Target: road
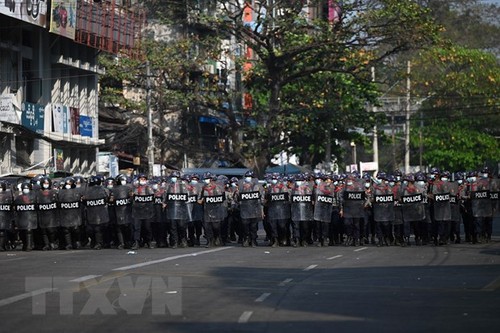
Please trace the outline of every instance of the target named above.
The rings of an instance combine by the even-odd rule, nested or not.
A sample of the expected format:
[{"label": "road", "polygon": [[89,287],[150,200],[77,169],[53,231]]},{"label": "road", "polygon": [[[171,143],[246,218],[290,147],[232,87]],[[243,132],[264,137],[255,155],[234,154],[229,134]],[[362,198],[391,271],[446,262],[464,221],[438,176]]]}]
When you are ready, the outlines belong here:
[{"label": "road", "polygon": [[107,331],[134,332],[380,332],[467,332],[471,331],[496,332],[500,327],[500,237],[496,230],[493,242],[486,244],[455,244],[447,246],[401,247],[341,247],[273,248],[267,247],[243,248],[238,245],[217,248],[155,249],[142,249],[129,255],[127,250],[24,252],[0,252],[0,326],[2,332],[103,332]]}]

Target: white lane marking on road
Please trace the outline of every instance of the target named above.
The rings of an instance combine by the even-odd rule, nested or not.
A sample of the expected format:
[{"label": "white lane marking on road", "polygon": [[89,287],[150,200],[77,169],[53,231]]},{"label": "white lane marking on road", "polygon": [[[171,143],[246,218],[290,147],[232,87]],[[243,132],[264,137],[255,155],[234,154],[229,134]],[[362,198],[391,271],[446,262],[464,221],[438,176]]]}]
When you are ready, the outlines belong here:
[{"label": "white lane marking on road", "polygon": [[254,311],[244,311],[240,317],[239,316],[238,323],[247,323],[251,316],[252,316],[253,312]]},{"label": "white lane marking on road", "polygon": [[194,256],[211,253],[229,249],[234,248],[232,247],[222,247],[220,248],[219,248],[203,251],[174,256],[161,259],[157,260],[149,261],[137,264],[121,267],[115,268],[111,270],[113,271],[120,271],[129,270],[142,267],[156,264],[174,260],[182,258]]},{"label": "white lane marking on road", "polygon": [[335,256],[327,258],[327,260],[332,260],[338,258],[343,257],[343,255],[335,255]]},{"label": "white lane marking on road", "polygon": [[353,251],[356,252],[362,251],[368,249],[367,247],[363,247],[355,250]]},{"label": "white lane marking on road", "polygon": [[103,275],[86,275],[88,276],[84,276],[68,281],[71,282],[81,282],[86,281],[92,279],[94,279],[98,277],[100,277]]},{"label": "white lane marking on road", "polygon": [[287,279],[286,279],[278,284],[278,286],[285,286],[286,284],[291,282],[292,281],[294,280],[290,278],[289,278]]},{"label": "white lane marking on road", "polygon": [[272,294],[270,293],[264,293],[256,299],[255,298],[255,302],[262,302],[268,297]]},{"label": "white lane marking on road", "polygon": [[54,253],[57,255],[75,254],[76,253],[82,253],[85,251],[76,251],[73,250],[69,251],[65,251],[58,253]]},{"label": "white lane marking on road", "polygon": [[0,301],[0,307],[3,306],[11,304],[21,300],[29,298],[55,290],[56,289],[50,288],[44,288],[40,289],[29,292],[11,297],[1,300]]},{"label": "white lane marking on road", "polygon": [[495,279],[480,290],[484,291],[494,291],[500,288],[500,277],[498,277]]},{"label": "white lane marking on road", "polygon": [[311,265],[309,266],[302,271],[308,271],[313,269],[317,267],[319,265]]},{"label": "white lane marking on road", "polygon": [[25,259],[28,257],[16,257],[18,258],[13,258],[2,260],[0,261],[2,262],[15,261]]}]

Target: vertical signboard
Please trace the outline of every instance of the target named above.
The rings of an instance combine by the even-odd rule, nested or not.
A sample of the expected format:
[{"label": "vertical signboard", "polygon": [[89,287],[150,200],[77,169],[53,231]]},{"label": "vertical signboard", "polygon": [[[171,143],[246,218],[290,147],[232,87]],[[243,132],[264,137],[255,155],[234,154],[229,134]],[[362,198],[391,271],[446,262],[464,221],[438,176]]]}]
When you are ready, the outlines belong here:
[{"label": "vertical signboard", "polygon": [[51,4],[51,16],[50,27],[49,31],[51,32],[73,40],[75,39],[76,17],[76,0],[65,0],[63,1],[53,0]]},{"label": "vertical signboard", "polygon": [[4,95],[0,95],[0,121],[17,124],[19,124],[19,119],[14,108],[13,101],[14,94],[4,94]]},{"label": "vertical signboard", "polygon": [[70,107],[69,110],[70,108],[71,130],[71,134],[76,135],[80,135],[80,127],[79,129],[80,122],[79,109],[74,107]]},{"label": "vertical signboard", "polygon": [[22,104],[22,111],[21,124],[28,129],[37,133],[43,134],[44,130],[45,109],[45,105],[35,104],[26,102]]},{"label": "vertical signboard", "polygon": [[79,119],[80,121],[80,134],[81,136],[92,137],[93,127],[93,123],[92,118],[88,116],[80,115]]}]

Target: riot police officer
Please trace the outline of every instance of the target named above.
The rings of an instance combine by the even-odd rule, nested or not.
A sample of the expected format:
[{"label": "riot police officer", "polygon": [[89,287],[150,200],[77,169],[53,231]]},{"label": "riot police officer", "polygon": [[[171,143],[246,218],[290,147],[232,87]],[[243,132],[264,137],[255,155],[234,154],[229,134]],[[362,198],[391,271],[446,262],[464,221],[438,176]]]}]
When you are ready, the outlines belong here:
[{"label": "riot police officer", "polygon": [[153,178],[150,183],[151,187],[154,191],[154,216],[151,221],[152,233],[154,239],[157,247],[163,248],[167,247],[167,221],[165,213],[164,203],[164,199],[166,186],[166,181],[160,178]]},{"label": "riot police officer", "polygon": [[40,188],[36,191],[38,207],[38,217],[39,229],[42,243],[40,248],[43,250],[52,250],[57,249],[57,230],[59,226],[59,221],[57,213],[57,191],[53,188],[51,179],[47,176],[42,176],[40,179]]},{"label": "riot police officer", "polygon": [[258,226],[263,218],[263,189],[254,175],[253,171],[247,171],[244,175],[244,179],[239,181],[236,199],[238,201],[240,209],[240,214],[244,237],[243,246],[257,246],[257,236]]},{"label": "riot police officer", "polygon": [[387,176],[385,172],[378,172],[376,180],[372,186],[371,197],[371,201],[373,209],[373,218],[376,224],[377,246],[389,245],[391,230],[391,226],[394,220],[394,195],[392,190],[385,181],[387,180]]},{"label": "riot police officer", "polygon": [[313,243],[312,238],[312,226],[314,218],[313,201],[313,185],[307,180],[303,174],[299,174],[294,177],[294,182],[291,191],[291,209],[292,231],[292,246],[297,246],[297,240],[301,246],[306,246]]},{"label": "riot police officer", "polygon": [[32,184],[29,182],[23,182],[21,185],[21,192],[14,200],[15,212],[16,210],[15,221],[16,228],[20,231],[20,236],[23,244],[22,251],[31,251],[33,247],[33,230],[38,229],[36,203],[37,205],[36,194],[32,190]]},{"label": "riot police officer", "polygon": [[365,192],[363,183],[359,178],[359,174],[353,173],[347,177],[345,186],[340,197],[341,197],[341,215],[344,219],[345,231],[347,235],[347,239],[345,245],[360,246],[360,230],[364,216]]},{"label": "riot police officer", "polygon": [[427,194],[427,190],[424,184],[422,184],[423,179],[423,174],[417,174],[416,176],[412,174],[408,174],[404,176],[404,182],[400,199],[401,201],[404,225],[410,225],[414,232],[415,240],[415,245],[422,245],[427,238],[427,223],[426,219],[424,199]]},{"label": "riot police officer", "polygon": [[109,219],[108,203],[110,194],[109,190],[102,186],[102,182],[103,180],[101,176],[95,175],[90,178],[88,186],[84,193],[83,199],[85,200],[86,208],[86,214],[89,231],[93,240],[93,249],[98,250],[102,249],[104,244],[103,230],[108,225]]},{"label": "riot police officer", "polygon": [[267,207],[267,219],[271,229],[271,241],[270,245],[273,247],[286,245],[288,242],[287,238],[288,234],[287,230],[291,216],[290,195],[290,190],[278,173],[272,173],[270,183],[266,189],[265,204]]},{"label": "riot police officer", "polygon": [[224,187],[220,184],[216,182],[217,178],[209,172],[206,172],[203,176],[203,186],[200,192],[200,195],[198,199],[198,203],[203,205],[203,218],[205,233],[207,240],[206,247],[219,246],[222,244],[221,233],[221,225],[226,213],[225,203],[226,199],[226,195]]},{"label": "riot police officer", "polygon": [[4,251],[7,250],[6,245],[8,234],[12,229],[14,218],[13,204],[14,196],[12,191],[6,182],[0,180],[0,251]]},{"label": "riot police officer", "polygon": [[173,171],[170,175],[169,180],[166,185],[164,197],[164,203],[166,216],[171,228],[171,232],[172,240],[171,247],[175,249],[178,245],[183,248],[187,247],[187,232],[188,210],[188,190],[185,182],[181,180],[181,176],[179,171]]},{"label": "riot police officer", "polygon": [[316,177],[316,184],[314,194],[314,219],[318,236],[318,246],[325,246],[329,244],[329,239],[333,208],[335,200],[335,188],[332,179],[321,174],[320,178]]},{"label": "riot police officer", "polygon": [[493,207],[490,193],[491,189],[491,185],[489,177],[489,169],[486,167],[481,170],[477,177],[473,176],[468,189],[467,197],[469,201],[473,219],[473,243],[482,243],[487,241],[491,238],[492,226]]},{"label": "riot police officer", "polygon": [[435,177],[430,188],[430,194],[429,196],[431,200],[433,208],[434,225],[433,236],[435,245],[446,245],[448,241],[448,232],[451,219],[450,191],[449,176],[449,172],[445,171],[438,174]]},{"label": "riot police officer", "polygon": [[198,174],[194,174],[187,177],[186,178],[188,194],[188,246],[200,246],[200,239],[203,233],[203,206],[198,203],[198,197],[200,196],[202,185],[200,182],[200,177]]},{"label": "riot police officer", "polygon": [[136,185],[133,190],[133,202],[132,206],[133,230],[132,244],[131,249],[136,250],[140,246],[141,236],[142,238],[144,247],[148,248],[152,248],[153,246],[151,242],[152,238],[151,220],[154,215],[154,191],[148,183],[148,177],[144,174],[139,174]]},{"label": "riot police officer", "polygon": [[131,239],[131,227],[132,219],[131,215],[132,209],[132,186],[131,188],[129,177],[123,174],[119,174],[115,180],[115,184],[111,190],[109,202],[113,205],[114,214],[114,218],[110,227],[114,232],[117,244],[116,246],[118,250],[124,249],[127,244],[130,245]]},{"label": "riot police officer", "polygon": [[58,194],[61,232],[62,238],[60,245],[60,249],[64,249],[68,250],[73,249],[79,249],[81,246],[79,231],[82,224],[82,212],[83,208],[82,203],[82,193],[76,189],[74,177],[66,177],[63,182],[63,187]]}]

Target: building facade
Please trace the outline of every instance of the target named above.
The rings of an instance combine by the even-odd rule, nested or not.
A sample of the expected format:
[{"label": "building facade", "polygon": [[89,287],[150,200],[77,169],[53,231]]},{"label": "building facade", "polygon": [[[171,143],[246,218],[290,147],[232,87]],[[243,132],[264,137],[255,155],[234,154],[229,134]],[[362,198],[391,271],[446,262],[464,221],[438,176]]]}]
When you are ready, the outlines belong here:
[{"label": "building facade", "polygon": [[0,102],[0,175],[18,174],[54,173],[59,172],[88,175],[95,172],[98,150],[103,141],[99,139],[98,122],[98,76],[105,70],[99,67],[97,57],[100,52],[123,53],[133,57],[137,49],[136,42],[143,18],[130,5],[124,6],[114,0],[102,1],[67,0],[63,2],[37,0],[39,1],[5,1],[0,4]]}]

